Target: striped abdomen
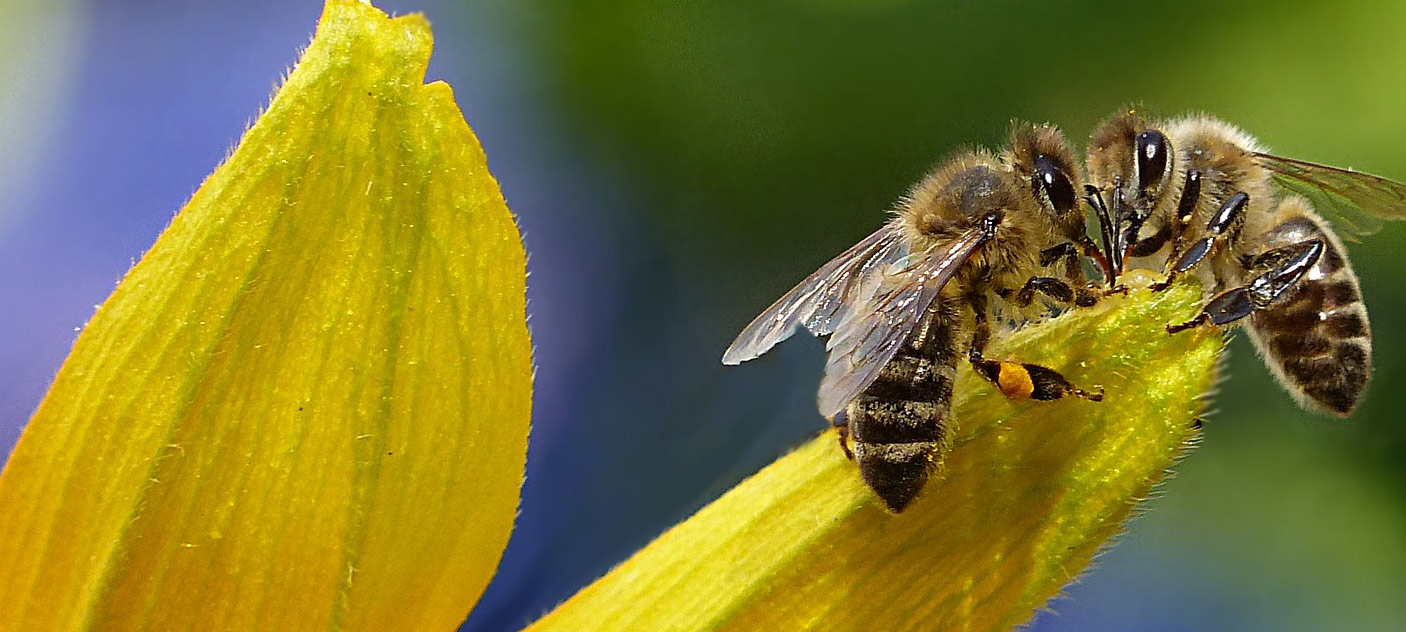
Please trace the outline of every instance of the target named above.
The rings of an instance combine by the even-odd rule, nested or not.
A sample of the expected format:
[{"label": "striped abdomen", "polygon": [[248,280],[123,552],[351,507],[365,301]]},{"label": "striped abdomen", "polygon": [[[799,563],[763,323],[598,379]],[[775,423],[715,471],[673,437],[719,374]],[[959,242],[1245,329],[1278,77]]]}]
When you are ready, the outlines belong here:
[{"label": "striped abdomen", "polygon": [[1282,204],[1276,218],[1280,221],[1265,235],[1265,250],[1317,238],[1326,245],[1319,260],[1300,282],[1272,305],[1251,315],[1249,330],[1253,342],[1283,386],[1303,404],[1346,416],[1357,403],[1369,377],[1371,354],[1369,322],[1358,282],[1351,268],[1343,245],[1302,200],[1291,198]]},{"label": "striped abdomen", "polygon": [[958,356],[956,337],[960,328],[957,310],[949,304],[944,304],[924,321],[910,341],[901,349],[867,389],[846,407],[849,428],[854,445],[853,452],[863,480],[893,512],[900,512],[915,498],[940,460],[946,447],[950,403]]}]

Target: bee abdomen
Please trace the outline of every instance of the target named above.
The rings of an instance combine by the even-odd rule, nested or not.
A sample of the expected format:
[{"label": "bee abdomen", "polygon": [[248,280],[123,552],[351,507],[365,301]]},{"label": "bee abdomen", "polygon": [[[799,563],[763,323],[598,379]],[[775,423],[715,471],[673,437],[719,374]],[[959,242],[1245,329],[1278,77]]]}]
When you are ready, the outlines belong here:
[{"label": "bee abdomen", "polygon": [[946,427],[955,372],[949,349],[944,349],[933,359],[915,353],[901,353],[885,367],[872,385],[847,408],[855,458],[864,481],[893,512],[901,512],[918,494],[941,459],[945,447]]},{"label": "bee abdomen", "polygon": [[1316,218],[1305,215],[1286,220],[1269,233],[1271,246],[1282,240],[1275,237],[1320,238],[1326,247],[1318,263],[1284,298],[1269,307],[1255,312],[1250,318],[1251,338],[1285,388],[1302,401],[1339,415],[1349,415],[1360,397],[1369,378],[1371,358],[1370,326],[1358,283],[1341,244]]},{"label": "bee abdomen", "polygon": [[944,446],[946,419],[949,402],[886,400],[862,395],[849,406],[851,436],[854,442],[854,454],[863,480],[893,512],[901,512],[919,493],[939,461]]}]

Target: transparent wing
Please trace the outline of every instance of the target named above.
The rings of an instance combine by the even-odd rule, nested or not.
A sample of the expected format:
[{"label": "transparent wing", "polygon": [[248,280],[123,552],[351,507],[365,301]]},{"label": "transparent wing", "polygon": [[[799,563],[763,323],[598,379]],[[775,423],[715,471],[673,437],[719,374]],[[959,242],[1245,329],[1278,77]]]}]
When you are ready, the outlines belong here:
[{"label": "transparent wing", "polygon": [[1255,157],[1265,167],[1273,172],[1277,183],[1281,188],[1306,197],[1347,237],[1370,235],[1381,228],[1383,219],[1406,219],[1406,185],[1378,176],[1361,172],[1267,154],[1259,153]]},{"label": "transparent wing", "polygon": [[901,227],[890,222],[817,270],[755,318],[739,335],[726,351],[722,360],[724,364],[733,365],[758,357],[780,342],[790,337],[798,326],[803,326],[819,337],[834,332],[836,318],[846,304],[857,300],[860,281],[885,265],[901,260],[907,255],[906,241],[902,239]]},{"label": "transparent wing", "polygon": [[829,354],[817,400],[820,413],[827,418],[832,418],[874,381],[883,367],[887,365],[923,319],[942,288],[979,246],[987,240],[989,233],[980,229],[972,229],[952,241],[944,243],[926,252],[913,254],[882,272],[864,278],[861,293],[863,300],[849,304],[836,323],[833,335],[827,343]]}]

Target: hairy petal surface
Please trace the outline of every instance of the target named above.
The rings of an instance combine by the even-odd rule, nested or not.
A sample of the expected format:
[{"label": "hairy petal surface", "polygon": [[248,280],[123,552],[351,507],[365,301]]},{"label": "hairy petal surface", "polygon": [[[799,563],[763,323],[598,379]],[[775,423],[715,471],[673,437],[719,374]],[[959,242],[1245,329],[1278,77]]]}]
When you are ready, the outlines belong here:
[{"label": "hairy petal surface", "polygon": [[421,15],[392,19],[364,2],[329,0],[314,39],[265,112],[94,316],[81,335],[0,476],[0,630],[448,630],[464,619],[495,569],[511,528],[524,466],[531,391],[530,347],[524,313],[525,257],[516,228],[474,136],[444,83],[423,84],[433,40]]}]

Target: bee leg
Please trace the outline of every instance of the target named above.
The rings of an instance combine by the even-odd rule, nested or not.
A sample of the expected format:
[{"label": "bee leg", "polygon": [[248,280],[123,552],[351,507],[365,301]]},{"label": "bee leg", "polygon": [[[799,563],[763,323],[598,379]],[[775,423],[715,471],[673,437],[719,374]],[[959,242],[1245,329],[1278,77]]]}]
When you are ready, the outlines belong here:
[{"label": "bee leg", "polygon": [[984,295],[977,293],[969,293],[965,298],[973,311],[974,317],[974,327],[972,339],[968,350],[969,360],[974,363],[982,360],[985,347],[989,341],[991,333],[987,312],[987,301]]},{"label": "bee leg", "polygon": [[845,411],[840,411],[832,421],[832,425],[835,427],[840,447],[847,460],[854,461],[854,455],[849,444],[850,436],[850,430],[847,415]]},{"label": "bee leg", "polygon": [[[1187,171],[1172,225],[1167,228],[1172,245],[1166,261],[1167,266],[1172,262],[1180,259],[1184,246],[1183,237],[1185,230],[1196,210],[1199,203],[1201,189],[1202,173],[1194,168]],[[1143,256],[1155,254],[1155,249]]]},{"label": "bee leg", "polygon": [[1063,262],[1066,276],[1071,279],[1078,279],[1081,283],[1085,276],[1081,258],[1081,246],[1072,241],[1068,241],[1056,245],[1041,252],[1039,262],[1042,267],[1049,267]]},{"label": "bee leg", "polygon": [[1078,248],[1074,242],[1064,242],[1041,251],[1039,259],[1039,265],[1043,267],[1048,267],[1053,265],[1061,260],[1066,259],[1076,261],[1080,253]]},{"label": "bee leg", "polygon": [[1262,253],[1253,260],[1252,265],[1268,266],[1267,270],[1245,285],[1228,290],[1212,298],[1195,318],[1187,322],[1167,326],[1168,332],[1174,334],[1208,323],[1218,326],[1230,324],[1270,305],[1303,278],[1310,269],[1316,264],[1324,249],[1323,241],[1314,239]]},{"label": "bee leg", "polygon": [[1202,261],[1221,240],[1234,237],[1240,223],[1243,218],[1243,212],[1249,201],[1248,193],[1239,192],[1229,198],[1212,217],[1207,226],[1208,235],[1196,241],[1186,250],[1172,267],[1164,281],[1155,284],[1150,288],[1156,291],[1161,291],[1171,286],[1177,276],[1190,270]]},{"label": "bee leg", "polygon": [[1071,304],[1081,307],[1087,307],[1096,304],[1101,297],[1099,292],[1084,288],[1075,289],[1062,279],[1036,276],[1028,280],[1019,291],[1013,293],[1008,290],[997,291],[999,295],[1012,301],[1016,306],[1023,307],[1030,305],[1033,301],[1037,292],[1041,293],[1058,302],[1066,304]]},{"label": "bee leg", "polygon": [[1078,284],[1084,284],[1086,277],[1082,257],[1090,258],[1107,275],[1109,268],[1108,260],[1092,239],[1085,235],[1076,241],[1063,242],[1040,252],[1039,264],[1043,267],[1049,267],[1063,261],[1065,268],[1065,277]]},{"label": "bee leg", "polygon": [[1044,366],[1028,363],[1005,362],[981,359],[972,361],[977,373],[995,385],[1008,398],[1013,400],[1032,399],[1039,401],[1050,401],[1059,399],[1066,395],[1071,395],[1092,401],[1100,401],[1104,398],[1102,389],[1092,392],[1077,388],[1059,372]]},{"label": "bee leg", "polygon": [[1128,252],[1128,256],[1133,257],[1145,257],[1156,253],[1169,241],[1173,239],[1173,230],[1170,226],[1164,225],[1154,233],[1133,243],[1129,248]]},{"label": "bee leg", "polygon": [[1071,395],[1092,401],[1102,401],[1104,395],[1102,387],[1095,392],[1086,391],[1076,387],[1072,384],[1060,373],[1052,369],[1034,364],[1024,363],[1020,365],[1029,376],[1033,386],[1031,398],[1040,401],[1048,401],[1058,399],[1066,395]]},{"label": "bee leg", "polygon": [[[1056,370],[1034,364],[989,360],[984,358],[984,349],[990,338],[990,327],[986,312],[986,298],[977,295],[967,297],[976,315],[976,325],[969,351],[969,360],[977,373],[997,387],[1009,399],[1018,400],[1027,398],[1042,401],[1056,400],[1068,394],[1095,401],[1102,401],[1103,391],[1091,392],[1075,387]],[[1028,289],[1034,282],[1038,286],[1047,285],[1040,279],[1047,279],[1063,286],[1063,291],[1072,298],[1073,293],[1063,281],[1037,276],[1025,285]]]},{"label": "bee leg", "polygon": [[[1174,334],[1200,326],[1209,321],[1211,317],[1209,310],[1211,310],[1216,301],[1223,299],[1232,293],[1238,291],[1243,292],[1243,287],[1218,296],[1205,306],[1202,312],[1192,319],[1178,324],[1171,324],[1167,325],[1166,329],[1169,334]],[[1247,315],[1253,310],[1246,310],[1243,315]],[[1239,300],[1240,296],[1235,298],[1225,300]]]},{"label": "bee leg", "polygon": [[1081,279],[1085,276],[1080,255],[1092,258],[1101,265],[1107,265],[1099,261],[1103,254],[1089,237],[1084,236],[1078,241],[1066,241],[1041,251],[1039,261],[1039,265],[1043,267],[1050,267],[1064,260],[1068,277]]}]

